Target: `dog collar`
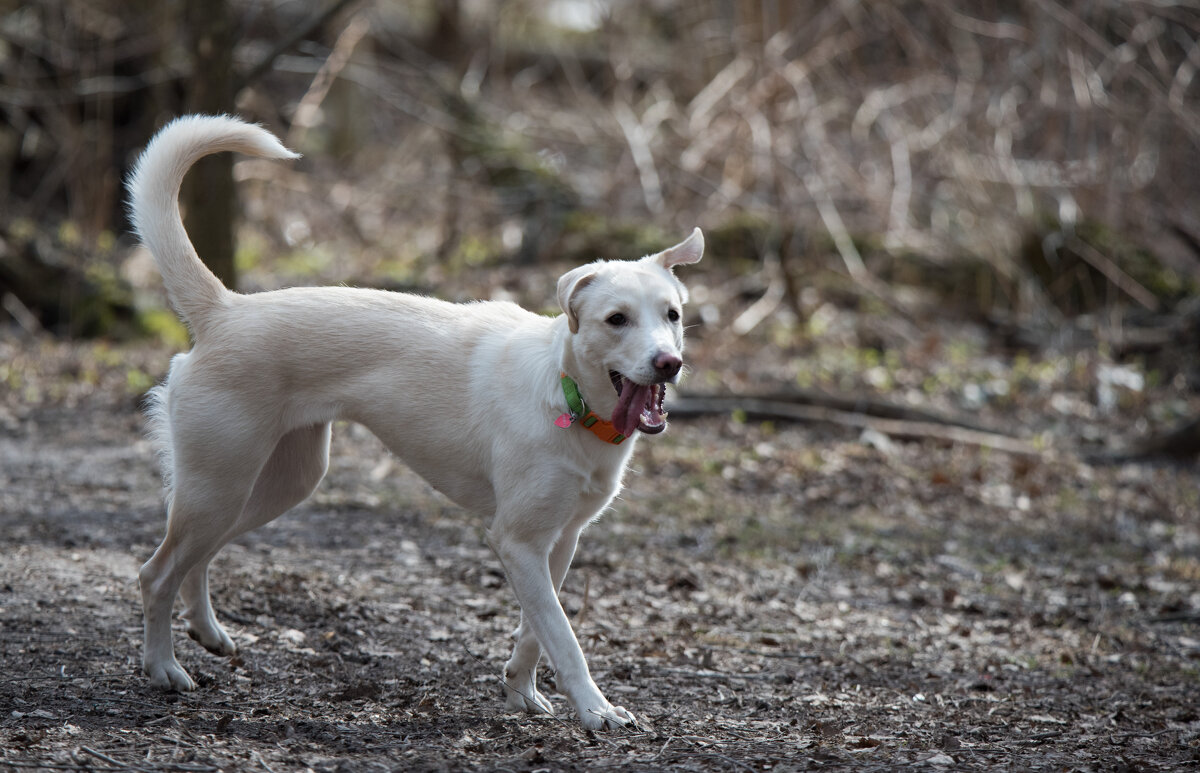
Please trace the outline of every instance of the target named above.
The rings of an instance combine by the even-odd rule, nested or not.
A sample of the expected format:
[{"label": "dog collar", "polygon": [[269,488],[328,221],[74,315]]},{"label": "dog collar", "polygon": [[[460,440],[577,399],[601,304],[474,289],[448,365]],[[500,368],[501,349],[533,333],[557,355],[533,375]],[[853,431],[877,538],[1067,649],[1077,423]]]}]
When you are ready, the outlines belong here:
[{"label": "dog collar", "polygon": [[560,373],[560,380],[569,411],[559,416],[555,421],[555,425],[561,428],[567,428],[577,421],[584,427],[604,441],[617,446],[627,439],[625,435],[619,432],[611,422],[604,420],[588,409],[579,391],[577,384],[568,376],[564,373]]}]

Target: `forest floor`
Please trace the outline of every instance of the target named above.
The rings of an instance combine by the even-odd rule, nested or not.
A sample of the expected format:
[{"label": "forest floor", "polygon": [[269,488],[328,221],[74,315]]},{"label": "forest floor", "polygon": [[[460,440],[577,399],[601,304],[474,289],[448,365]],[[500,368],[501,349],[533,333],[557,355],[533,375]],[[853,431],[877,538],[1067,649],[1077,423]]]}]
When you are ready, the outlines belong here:
[{"label": "forest floor", "polygon": [[138,396],[163,374],[171,351],[161,344],[64,343],[41,337],[0,338],[0,769],[129,771],[292,770],[788,770],[824,767],[862,769],[1174,770],[1200,764],[1200,477],[1195,463],[1090,463],[1082,450],[1195,411],[1195,395],[1149,366],[1109,363],[1092,351],[1018,354],[1001,349],[982,329],[950,320],[900,327],[814,294],[803,322],[782,313],[738,338],[726,331],[740,301],[697,268],[689,391],[739,394],[791,386],[878,397],[970,417],[1028,441],[1038,452],[1023,455],[938,439],[911,440],[833,425],[746,420],[741,414],[674,420],[666,435],[640,441],[622,499],[586,532],[562,595],[599,686],[643,720],[638,730],[584,732],[559,696],[557,718],[506,714],[498,678],[519,615],[498,562],[484,544],[485,523],[446,502],[356,425],[336,426],[332,469],[316,495],[294,512],[229,546],[212,565],[215,607],[242,652],[234,659],[213,658],[176,629],[178,657],[201,687],[187,696],[158,692],[140,675],[141,627],[136,571],[161,539],[164,521],[153,449],[142,433]]}]

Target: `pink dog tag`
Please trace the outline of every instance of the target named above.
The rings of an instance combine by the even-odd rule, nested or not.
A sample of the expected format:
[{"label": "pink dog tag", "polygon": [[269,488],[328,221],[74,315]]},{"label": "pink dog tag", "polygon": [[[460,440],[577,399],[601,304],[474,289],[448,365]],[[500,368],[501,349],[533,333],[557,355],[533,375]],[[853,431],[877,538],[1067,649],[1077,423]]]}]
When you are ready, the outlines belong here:
[{"label": "pink dog tag", "polygon": [[569,428],[574,420],[570,413],[562,413],[554,422],[555,425],[560,428]]}]

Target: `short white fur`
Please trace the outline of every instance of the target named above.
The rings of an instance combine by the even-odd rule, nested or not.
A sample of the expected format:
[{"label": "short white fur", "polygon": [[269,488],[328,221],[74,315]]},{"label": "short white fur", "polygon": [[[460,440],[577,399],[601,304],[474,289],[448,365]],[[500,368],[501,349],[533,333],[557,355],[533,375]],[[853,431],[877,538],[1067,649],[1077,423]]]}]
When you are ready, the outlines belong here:
[{"label": "short white fur", "polygon": [[538,691],[534,674],[543,652],[556,670],[557,685],[587,728],[616,728],[636,723],[632,712],[610,703],[596,686],[557,594],[583,528],[606,508],[618,491],[637,436],[612,446],[579,427],[560,429],[553,422],[566,408],[558,374],[571,374],[592,411],[607,417],[618,404],[612,372],[643,385],[676,380],[684,344],[678,314],[687,294],[671,269],[701,260],[704,239],[699,229],[677,246],[637,261],[600,261],[569,271],[558,283],[563,315],[551,319],[503,302],[452,304],[414,295],[343,287],[299,288],[245,295],[230,291],[201,263],[182,225],[176,200],[184,173],[201,156],[227,150],[280,159],[297,157],[266,130],[227,116],[188,116],[170,123],[149,143],[129,182],[133,223],[161,270],[170,301],[193,332],[194,347],[173,358],[167,380],[150,394],[151,435],[160,443],[168,507],[166,537],[139,574],[144,606],[144,669],[154,686],[189,691],[197,686],[175,657],[170,629],[174,600],[181,595],[188,634],[215,654],[233,655],[236,645],[215,618],[208,591],[208,563],[227,542],[277,517],[309,496],[327,470],[331,422],[342,419],[363,423],[408,465],[453,501],[491,520],[486,534],[521,605],[521,620],[503,677],[508,709],[553,713],[552,704]]}]

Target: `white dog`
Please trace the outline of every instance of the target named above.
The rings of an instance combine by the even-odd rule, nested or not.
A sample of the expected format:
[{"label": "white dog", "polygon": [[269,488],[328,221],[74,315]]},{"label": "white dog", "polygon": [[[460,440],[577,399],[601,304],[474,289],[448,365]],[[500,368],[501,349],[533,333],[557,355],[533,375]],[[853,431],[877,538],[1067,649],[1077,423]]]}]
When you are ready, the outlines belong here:
[{"label": "white dog", "polygon": [[703,238],[699,229],[675,247],[637,261],[596,261],[561,276],[556,291],[564,314],[551,319],[503,302],[453,304],[407,294],[345,287],[299,288],[245,295],[229,291],[200,261],[181,222],[176,200],[184,173],[202,156],[225,150],[273,158],[296,158],[267,131],[228,117],[190,116],[174,121],[155,136],[140,159],[129,183],[134,228],[157,260],[170,300],[193,332],[194,349],[173,358],[166,382],[151,392],[152,433],[162,441],[168,506],[166,538],[138,574],[144,603],[144,669],[153,685],[184,691],[197,686],[175,658],[171,634],[173,602],[181,594],[188,634],[214,654],[233,655],[236,646],[215,618],[206,583],[209,561],[228,541],[276,518],[310,495],[327,470],[331,421],[342,419],[363,423],[425,480],[463,507],[491,518],[487,541],[502,563],[521,607],[521,620],[503,677],[508,709],[552,713],[552,706],[536,687],[534,674],[543,650],[556,671],[557,684],[587,728],[616,728],[636,722],[632,713],[607,701],[594,682],[557,595],[582,530],[617,494],[638,433],[656,434],[665,428],[664,384],[676,382],[682,366],[681,308],[688,294],[671,270],[702,258]]}]

